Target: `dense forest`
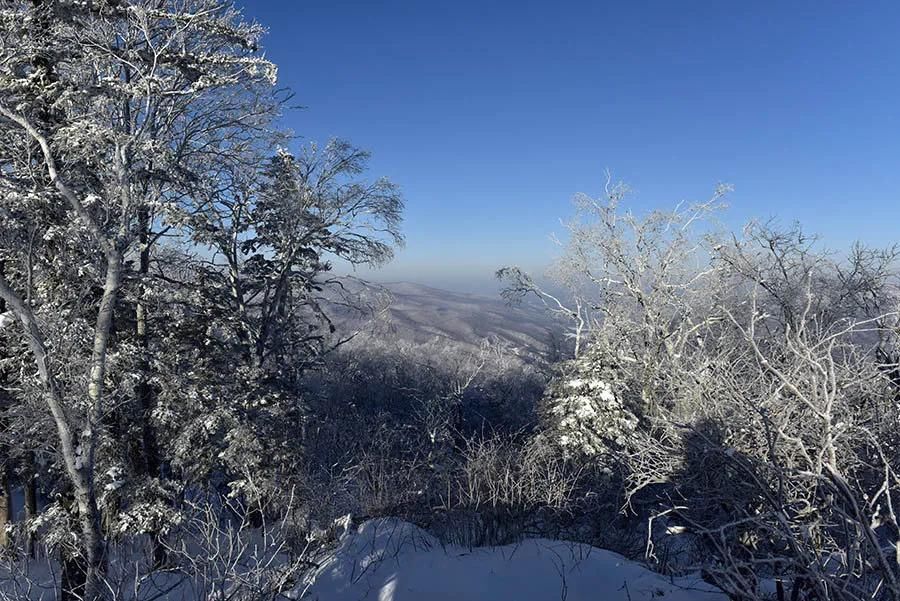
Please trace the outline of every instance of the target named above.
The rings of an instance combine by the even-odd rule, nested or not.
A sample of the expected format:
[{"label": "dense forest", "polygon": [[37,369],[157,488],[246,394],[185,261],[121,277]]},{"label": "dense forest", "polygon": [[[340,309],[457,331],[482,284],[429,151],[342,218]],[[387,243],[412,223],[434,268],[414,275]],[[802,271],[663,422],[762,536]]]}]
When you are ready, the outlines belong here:
[{"label": "dense forest", "polygon": [[629,190],[610,177],[600,197],[577,196],[559,257],[546,279],[512,266],[497,266],[505,301],[541,307],[564,334],[537,353],[488,335],[476,345],[448,339],[400,340],[372,325],[390,298],[376,286],[337,274],[337,266],[383,266],[402,244],[403,197],[396,183],[370,175],[368,153],[343,140],[303,144],[279,123],[293,101],[259,46],[264,29],[221,0],[7,0],[0,10],[0,599],[279,599],[300,597],[317,567],[344,532],[374,518],[402,518],[448,544],[482,548],[541,536],[609,549],[667,576],[694,571],[733,599],[899,599],[900,345],[895,248],[854,247],[834,253],[798,225],[753,222],[736,234],[716,223],[730,189],[720,184],[706,201],[643,214],[628,210]]}]

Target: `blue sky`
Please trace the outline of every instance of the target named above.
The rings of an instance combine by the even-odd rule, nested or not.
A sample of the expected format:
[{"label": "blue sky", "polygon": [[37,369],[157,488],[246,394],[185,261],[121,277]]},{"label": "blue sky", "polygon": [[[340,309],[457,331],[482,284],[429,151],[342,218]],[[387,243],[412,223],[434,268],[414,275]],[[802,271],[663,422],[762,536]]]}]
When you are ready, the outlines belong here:
[{"label": "blue sky", "polygon": [[799,221],[837,248],[858,240],[885,245],[900,238],[900,2],[567,2],[256,0],[244,4],[246,14],[268,26],[267,55],[280,65],[281,84],[290,86],[305,109],[288,115],[288,125],[307,140],[343,137],[374,152],[372,175],[386,175],[401,185],[407,198],[406,247],[380,277],[475,288],[499,265],[514,263],[533,268],[548,262],[555,249],[548,236],[560,230],[559,219],[570,215],[573,193],[601,191],[606,167],[636,190],[630,204],[637,212],[706,198],[718,181],[735,185],[725,223],[736,228],[752,217]]}]

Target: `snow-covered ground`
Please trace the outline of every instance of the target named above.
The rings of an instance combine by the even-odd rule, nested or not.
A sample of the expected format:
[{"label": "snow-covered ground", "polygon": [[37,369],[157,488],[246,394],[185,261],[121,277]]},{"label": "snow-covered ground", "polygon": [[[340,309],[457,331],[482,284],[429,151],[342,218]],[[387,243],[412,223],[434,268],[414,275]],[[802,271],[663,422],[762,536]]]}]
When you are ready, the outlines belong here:
[{"label": "snow-covered ground", "polygon": [[318,571],[302,598],[311,601],[585,601],[728,601],[726,596],[697,577],[667,578],[615,553],[586,545],[542,539],[530,539],[514,545],[470,550],[453,546],[442,546],[435,538],[413,525],[397,519],[380,519],[367,522],[343,536],[337,549]]},{"label": "snow-covered ground", "polygon": [[[441,543],[433,536],[411,524],[394,517],[368,521],[342,535],[336,547],[319,559],[319,568],[308,580],[284,597],[302,601],[717,601],[728,601],[725,595],[696,576],[668,578],[612,552],[587,545],[544,539],[529,539],[514,545],[470,549]],[[47,601],[54,599],[59,576],[58,567],[51,561],[44,559],[22,564],[12,573],[0,565],[0,599]],[[168,572],[141,579],[141,587],[134,588],[127,574],[117,598],[141,601],[183,601],[220,599],[215,595],[209,597],[210,585]],[[124,569],[129,563],[118,556],[110,563]],[[281,565],[277,557],[268,566],[277,571]],[[230,589],[235,582],[228,578],[224,589]]]}]

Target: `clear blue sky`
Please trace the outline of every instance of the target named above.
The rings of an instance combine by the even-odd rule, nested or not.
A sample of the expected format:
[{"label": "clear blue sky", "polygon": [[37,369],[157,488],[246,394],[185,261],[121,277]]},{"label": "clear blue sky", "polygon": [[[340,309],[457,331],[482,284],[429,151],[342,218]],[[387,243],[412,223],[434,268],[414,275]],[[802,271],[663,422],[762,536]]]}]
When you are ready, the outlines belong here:
[{"label": "clear blue sky", "polygon": [[735,228],[751,217],[798,220],[839,248],[857,239],[884,245],[900,238],[900,2],[566,2],[255,0],[244,2],[246,15],[268,26],[267,53],[280,67],[281,83],[291,87],[305,110],[290,114],[288,125],[311,141],[342,136],[374,152],[373,175],[388,175],[405,191],[407,246],[383,277],[436,283],[486,279],[497,265],[515,263],[531,267],[547,263],[554,249],[548,235],[559,230],[558,219],[570,214],[573,193],[601,191],[605,167],[636,189],[631,204],[638,211],[706,197],[719,180],[736,186],[726,221]]}]

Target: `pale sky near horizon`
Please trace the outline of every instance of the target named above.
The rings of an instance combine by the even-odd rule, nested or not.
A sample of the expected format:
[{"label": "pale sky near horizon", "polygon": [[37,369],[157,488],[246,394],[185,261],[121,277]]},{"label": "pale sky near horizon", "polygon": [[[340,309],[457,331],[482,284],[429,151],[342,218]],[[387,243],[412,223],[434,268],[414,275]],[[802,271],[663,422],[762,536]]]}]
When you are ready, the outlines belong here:
[{"label": "pale sky near horizon", "polygon": [[270,28],[264,43],[268,56],[279,64],[281,84],[291,87],[305,110],[289,113],[286,124],[306,140],[344,137],[374,153],[371,176],[385,175],[401,185],[406,197],[405,248],[377,279],[413,281],[481,291],[499,265],[514,263],[533,268],[548,263],[555,249],[549,234],[560,231],[559,219],[571,214],[570,199],[575,192],[601,192],[606,167],[636,190],[629,204],[638,212],[706,198],[719,181],[735,185],[724,222],[735,229],[750,218],[798,220],[837,249],[859,240],[881,246],[897,240],[900,203],[900,2],[789,2],[497,2],[461,0],[455,2],[306,0],[256,0],[241,3],[247,15]]}]

